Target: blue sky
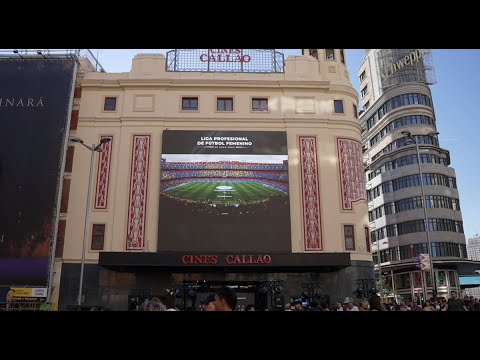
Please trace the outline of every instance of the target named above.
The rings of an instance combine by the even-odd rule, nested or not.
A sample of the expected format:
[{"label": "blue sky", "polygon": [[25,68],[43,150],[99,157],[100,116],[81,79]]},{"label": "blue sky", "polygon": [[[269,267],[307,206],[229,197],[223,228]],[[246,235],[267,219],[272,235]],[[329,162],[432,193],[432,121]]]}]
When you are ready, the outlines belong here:
[{"label": "blue sky", "polygon": [[[476,182],[480,180],[480,152],[476,147],[479,141],[480,128],[479,109],[474,107],[480,104],[480,50],[442,49],[433,49],[433,60],[437,83],[431,86],[439,136],[440,145],[450,151],[451,159],[451,166],[456,170],[458,191],[460,196],[460,202],[463,218],[465,235],[467,239],[480,233],[480,212],[477,208],[480,204],[480,189],[476,189]],[[165,53],[170,49],[92,49],[93,54],[98,57],[99,61],[107,72],[126,72],[130,71],[132,59],[138,53]],[[363,61],[364,50],[356,49],[346,49],[346,56],[347,64],[354,87],[358,92],[359,86],[357,71]],[[287,55],[299,55],[301,50],[283,49],[276,49]]]}]

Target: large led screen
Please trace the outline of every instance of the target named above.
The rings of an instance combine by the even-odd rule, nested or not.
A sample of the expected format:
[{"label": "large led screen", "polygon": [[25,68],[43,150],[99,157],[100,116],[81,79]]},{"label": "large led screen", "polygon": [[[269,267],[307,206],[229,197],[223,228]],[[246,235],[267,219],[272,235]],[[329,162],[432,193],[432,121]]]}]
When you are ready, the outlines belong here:
[{"label": "large led screen", "polygon": [[158,251],[204,251],[219,252],[237,251],[252,252],[280,252],[291,251],[291,242],[287,144],[285,132],[219,131],[194,131],[166,130],[163,135],[161,167]]},{"label": "large led screen", "polygon": [[26,59],[0,59],[0,285],[35,286],[46,286],[48,279],[48,264],[51,242],[54,232],[59,185],[61,181],[61,167],[64,154],[75,65],[74,60],[50,60]]}]

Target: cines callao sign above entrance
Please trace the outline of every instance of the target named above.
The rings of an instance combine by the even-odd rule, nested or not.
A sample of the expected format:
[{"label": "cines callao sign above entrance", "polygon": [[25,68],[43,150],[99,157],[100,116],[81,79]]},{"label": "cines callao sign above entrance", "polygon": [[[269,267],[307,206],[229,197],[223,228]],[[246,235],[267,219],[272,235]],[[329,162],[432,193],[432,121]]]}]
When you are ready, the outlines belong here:
[{"label": "cines callao sign above entrance", "polygon": [[257,265],[269,264],[273,261],[271,255],[225,255],[221,256],[217,255],[183,255],[181,258],[181,263],[185,265],[215,265],[219,264],[232,265],[248,265],[259,264]]}]

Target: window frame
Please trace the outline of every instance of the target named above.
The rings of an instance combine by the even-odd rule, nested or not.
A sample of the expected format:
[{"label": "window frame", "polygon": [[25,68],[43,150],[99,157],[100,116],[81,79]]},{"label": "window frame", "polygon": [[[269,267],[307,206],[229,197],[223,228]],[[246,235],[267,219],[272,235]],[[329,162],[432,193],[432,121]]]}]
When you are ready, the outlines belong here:
[{"label": "window frame", "polygon": [[[324,49],[325,53],[325,61],[334,61],[336,60],[335,49]],[[328,56],[328,52],[326,51],[330,50],[332,51],[331,53],[333,56],[333,58],[329,58]]]},{"label": "window frame", "polygon": [[[199,97],[197,96],[181,96],[180,101],[180,110],[184,112],[198,112],[199,110],[200,103],[199,102]],[[184,108],[184,101],[187,100],[191,100],[189,101],[196,100],[197,104],[197,107],[195,108]]]},{"label": "window frame", "polygon": [[[102,113],[103,112],[110,112],[108,113],[116,112],[117,110],[118,100],[118,96],[104,96],[103,101]],[[114,99],[114,109],[107,109],[107,99],[109,100]]]},{"label": "window frame", "polygon": [[[351,224],[343,224],[343,233],[344,247],[346,251],[354,251],[356,250],[355,239],[355,226]],[[352,247],[347,246],[347,239],[349,239],[349,241],[351,237],[351,241]],[[351,229],[351,234],[347,234],[347,228],[350,229]]]},{"label": "window frame", "polygon": [[369,91],[368,93],[368,82],[361,90],[361,94],[362,100],[367,94],[368,96]]},{"label": "window frame", "polygon": [[318,49],[308,49],[309,51],[309,56],[313,57],[318,60],[319,56],[318,55]]},{"label": "window frame", "polygon": [[[344,100],[342,99],[334,99],[333,102],[333,113],[339,115],[345,115],[345,111]],[[342,112],[337,112],[336,109],[336,105],[335,107],[336,102],[341,102],[342,106]]]},{"label": "window frame", "polygon": [[345,51],[344,49],[339,49],[340,59],[341,63],[345,64],[346,66]]},{"label": "window frame", "polygon": [[[255,112],[266,113],[270,112],[269,103],[269,98],[267,97],[251,97],[251,101],[250,104],[251,108],[251,112]],[[265,100],[266,102],[266,110],[258,110],[254,109],[254,101],[259,101],[261,100]]]},{"label": "window frame", "polygon": [[[235,110],[235,103],[234,98],[233,96],[229,97],[223,96],[220,96],[216,97],[216,104],[215,111],[218,112],[234,112]],[[219,109],[219,101],[227,101],[225,100],[230,100],[231,102],[231,110],[223,110]]]},{"label": "window frame", "polygon": [[359,78],[359,82],[361,83],[365,80],[367,76],[366,74],[366,70],[362,70],[364,71],[360,74]]},{"label": "window frame", "polygon": [[364,226],[365,235],[366,239],[366,248],[368,253],[371,253],[371,245],[370,232],[370,228],[368,226]]},{"label": "window frame", "polygon": [[[90,251],[104,251],[105,247],[105,243],[106,225],[105,223],[93,223],[91,228],[90,245]],[[98,244],[93,241],[98,241],[97,237],[101,236],[102,246],[101,248],[94,248],[94,243]],[[96,227],[103,227],[103,234],[99,235],[94,233],[96,232],[95,231]]]}]

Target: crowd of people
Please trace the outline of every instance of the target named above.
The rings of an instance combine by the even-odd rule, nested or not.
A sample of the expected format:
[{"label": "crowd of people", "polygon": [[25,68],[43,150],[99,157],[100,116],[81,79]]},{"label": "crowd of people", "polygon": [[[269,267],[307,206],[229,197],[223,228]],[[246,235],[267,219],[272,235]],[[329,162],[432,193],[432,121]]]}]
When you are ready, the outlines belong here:
[{"label": "crowd of people", "polygon": [[162,159],[161,164],[161,169],[166,170],[207,169],[215,169],[246,170],[256,170],[279,171],[288,171],[288,164],[286,160],[281,164],[258,163],[254,163],[235,161],[204,162],[168,162]]},{"label": "crowd of people", "polygon": [[161,180],[161,190],[166,191],[170,190],[180,185],[187,183],[193,183],[197,182],[202,183],[214,182],[223,183],[227,182],[232,183],[256,183],[268,186],[279,190],[284,193],[288,193],[288,183],[284,182],[266,179],[250,178],[183,178],[179,179]]},{"label": "crowd of people", "polygon": [[161,176],[161,180],[165,181],[173,179],[196,178],[249,178],[268,179],[283,182],[288,182],[288,172],[272,171],[262,171],[240,170],[228,170],[224,169],[206,170],[192,169],[190,170],[163,170]]},{"label": "crowd of people", "polygon": [[[452,291],[449,299],[441,298],[434,300],[433,298],[426,300],[423,304],[415,300],[407,302],[402,301],[398,302],[392,300],[385,302],[381,297],[376,294],[372,294],[369,298],[358,299],[357,301],[350,297],[346,297],[343,302],[338,302],[330,306],[326,304],[313,301],[309,302],[296,301],[288,302],[284,305],[283,311],[480,311],[479,299],[472,296],[465,295],[463,300],[460,299],[456,291]],[[266,311],[269,309],[256,309],[254,304],[250,304],[246,306],[237,304],[237,294],[231,287],[222,287],[217,289],[199,302],[199,309],[192,305],[184,311],[256,311],[261,310]],[[130,310],[143,311],[183,311],[182,305],[178,304],[168,309],[158,297],[150,299],[145,299],[143,303]],[[98,310],[95,307],[90,310]]]},{"label": "crowd of people", "polygon": [[335,307],[329,310],[338,311],[480,311],[479,299],[472,296],[465,295],[463,300],[460,299],[456,291],[452,291],[449,299],[441,298],[436,299],[430,298],[421,303],[417,300],[413,300],[408,302],[402,301],[397,302],[393,299],[386,302],[382,301],[378,295],[372,295],[369,300],[365,298],[355,302],[352,298],[348,297],[344,300],[343,304],[338,302]]},{"label": "crowd of people", "polygon": [[215,182],[252,183],[257,183],[269,186],[288,194],[288,164],[286,161],[281,164],[253,163],[233,161],[207,162],[167,162],[162,158],[161,169],[161,190],[166,191],[185,183],[198,182]]},{"label": "crowd of people", "polygon": [[[207,296],[204,300],[200,302],[203,306],[202,311],[235,311],[237,307],[237,295],[235,291],[228,287],[221,287],[215,291],[215,293]],[[183,307],[180,305],[176,305],[175,307],[167,308],[164,304],[157,296],[151,299],[145,299],[143,303],[135,309],[138,311],[182,311]],[[255,311],[254,305],[249,305],[247,311]],[[191,307],[186,309],[186,311],[196,311],[197,308]]]}]

